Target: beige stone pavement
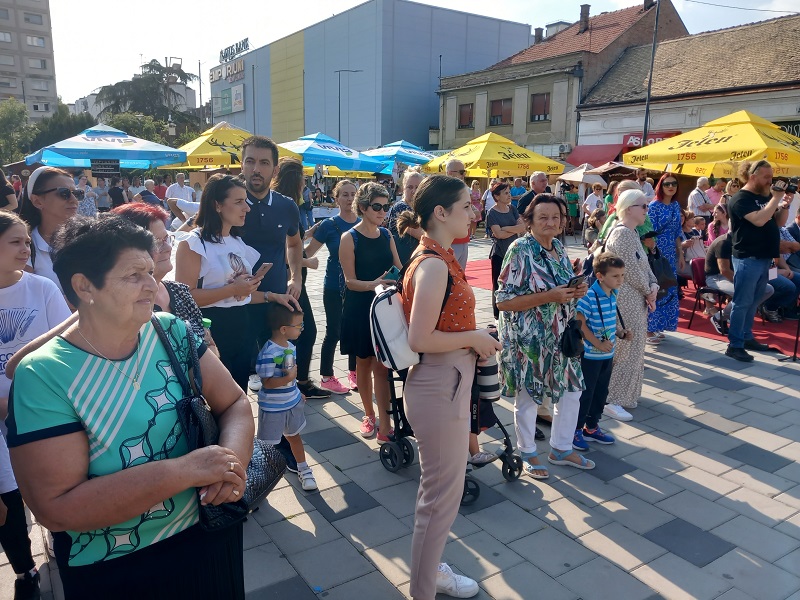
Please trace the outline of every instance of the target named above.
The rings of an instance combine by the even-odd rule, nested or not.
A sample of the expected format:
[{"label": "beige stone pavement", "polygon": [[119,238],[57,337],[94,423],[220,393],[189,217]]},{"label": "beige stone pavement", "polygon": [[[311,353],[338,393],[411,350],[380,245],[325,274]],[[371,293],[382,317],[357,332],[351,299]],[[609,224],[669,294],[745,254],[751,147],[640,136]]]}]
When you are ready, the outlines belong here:
[{"label": "beige stone pavement", "polygon": [[[633,422],[623,423],[604,419],[601,425],[617,437],[616,445],[599,447],[589,454],[598,467],[590,472],[554,466],[546,483],[524,477],[510,484],[503,479],[498,461],[472,473],[482,484],[477,504],[460,510],[443,557],[456,569],[480,581],[480,599],[513,600],[677,599],[764,600],[800,599],[800,445],[800,366],[776,362],[776,355],[760,354],[750,366],[723,357],[725,343],[672,332],[660,347],[646,349],[645,384]],[[398,599],[407,597],[410,541],[419,464],[392,474],[380,464],[375,440],[364,441],[357,433],[362,409],[359,397],[355,393],[307,403],[308,427],[302,435],[321,491],[305,494],[290,472],[245,526],[245,574],[248,599]],[[319,330],[312,371],[318,377],[319,347],[326,327],[320,294],[326,254],[320,253],[321,270],[309,273],[308,287]],[[62,598],[56,570],[48,570],[40,528],[34,524],[31,531],[37,562],[43,565],[43,599]],[[4,556],[0,554],[0,600],[13,597],[13,576]],[[477,289],[479,325],[491,322],[491,309],[488,291]],[[513,435],[513,404],[504,398],[495,405],[497,414]],[[470,259],[487,258],[489,243],[479,239],[470,245]],[[499,447],[496,429],[480,436],[485,450]],[[346,358],[337,356],[337,374],[346,375]]]}]

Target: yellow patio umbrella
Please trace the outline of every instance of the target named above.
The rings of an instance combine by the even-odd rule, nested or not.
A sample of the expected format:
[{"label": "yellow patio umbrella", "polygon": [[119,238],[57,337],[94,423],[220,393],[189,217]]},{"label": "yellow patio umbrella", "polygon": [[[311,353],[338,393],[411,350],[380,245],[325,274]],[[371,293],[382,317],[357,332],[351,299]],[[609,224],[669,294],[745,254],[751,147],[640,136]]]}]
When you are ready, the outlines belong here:
[{"label": "yellow patio umbrella", "polygon": [[737,164],[744,160],[755,161],[765,159],[772,163],[776,176],[800,175],[800,139],[782,130],[776,125],[747,111],[742,110],[712,121],[697,129],[624,154],[623,159],[626,164],[695,175],[731,176]]},{"label": "yellow patio umbrella", "polygon": [[445,173],[445,163],[451,159],[457,159],[463,162],[469,177],[487,177],[506,172],[510,175],[524,175],[536,171],[542,171],[548,174],[562,173],[564,166],[559,163],[518,145],[508,139],[494,133],[489,133],[470,141],[465,145],[446,154],[437,157],[423,166],[424,171],[430,173]]},{"label": "yellow patio umbrella", "polygon": [[[326,177],[356,179],[371,179],[375,176],[372,172],[358,171],[344,171],[332,166],[326,166],[322,168]],[[304,174],[309,176],[314,174],[314,166],[304,166],[303,170]]]},{"label": "yellow patio umbrella", "polygon": [[184,145],[180,149],[186,152],[187,158],[185,163],[166,166],[164,169],[173,170],[189,170],[212,169],[235,166],[240,167],[240,153],[241,143],[247,138],[253,136],[250,132],[233,126],[223,121],[203,132],[199,137]]}]

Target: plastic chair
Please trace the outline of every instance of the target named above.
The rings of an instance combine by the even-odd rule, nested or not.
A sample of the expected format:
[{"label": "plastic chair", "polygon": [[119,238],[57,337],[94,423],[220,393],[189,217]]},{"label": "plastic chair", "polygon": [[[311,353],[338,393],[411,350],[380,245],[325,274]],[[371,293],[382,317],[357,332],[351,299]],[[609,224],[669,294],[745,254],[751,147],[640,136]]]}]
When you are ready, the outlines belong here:
[{"label": "plastic chair", "polygon": [[711,294],[715,296],[717,305],[720,311],[723,309],[722,303],[723,299],[730,299],[729,295],[717,289],[708,287],[706,284],[705,269],[704,271],[705,262],[704,258],[699,257],[691,260],[692,281],[695,288],[695,300],[688,326],[691,330],[692,322],[703,295],[706,294]]}]

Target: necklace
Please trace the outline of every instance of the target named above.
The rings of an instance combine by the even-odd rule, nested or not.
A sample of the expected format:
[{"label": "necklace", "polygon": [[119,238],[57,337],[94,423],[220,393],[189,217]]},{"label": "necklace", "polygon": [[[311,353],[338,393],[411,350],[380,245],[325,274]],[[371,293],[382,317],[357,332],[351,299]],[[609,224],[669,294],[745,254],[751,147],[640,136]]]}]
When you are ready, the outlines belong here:
[{"label": "necklace", "polygon": [[85,337],[80,328],[76,328],[77,331],[83,339],[94,351],[98,355],[111,363],[112,367],[125,377],[130,380],[137,391],[140,389],[139,378],[140,373],[139,360],[139,345],[138,334],[137,334],[136,357],[136,369],[135,376],[132,378],[120,369],[116,364],[116,362],[108,358],[104,355]]}]

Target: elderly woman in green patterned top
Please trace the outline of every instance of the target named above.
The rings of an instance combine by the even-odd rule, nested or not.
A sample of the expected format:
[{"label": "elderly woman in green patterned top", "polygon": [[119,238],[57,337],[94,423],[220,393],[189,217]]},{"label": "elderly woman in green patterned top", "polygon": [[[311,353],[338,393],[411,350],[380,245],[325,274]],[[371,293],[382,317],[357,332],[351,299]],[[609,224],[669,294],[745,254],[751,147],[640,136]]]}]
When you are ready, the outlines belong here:
[{"label": "elderly woman in green patterned top", "polygon": [[515,398],[515,427],[518,447],[523,458],[525,473],[536,479],[548,478],[548,469],[537,456],[535,437],[537,407],[547,398],[554,404],[554,416],[551,430],[549,463],[585,469],[594,469],[594,462],[572,452],[572,444],[578,415],[581,393],[584,387],[580,358],[568,358],[561,353],[559,342],[569,320],[574,316],[577,299],[585,295],[588,287],[585,282],[575,288],[566,286],[574,273],[566,250],[557,237],[567,220],[567,207],[562,199],[550,194],[538,194],[526,209],[523,218],[529,228],[529,233],[513,242],[505,255],[496,293],[497,306],[500,310],[499,332],[502,345],[500,366],[503,394]]},{"label": "elderly woman in green patterned top", "polygon": [[182,365],[189,365],[190,344],[196,345],[203,374],[202,390],[221,429],[219,444],[190,452],[176,415],[175,405],[185,395],[150,319],[158,287],[153,276],[153,234],[120,217],[113,216],[97,221],[78,217],[68,221],[56,235],[54,268],[68,300],[78,309],[79,321],[22,360],[15,374],[7,422],[12,462],[23,497],[41,524],[54,532],[54,548],[66,598],[244,598],[241,524],[211,534],[198,525],[198,503],[219,505],[242,498],[253,445],[254,423],[247,398],[215,356],[188,331],[184,322],[167,313],[155,314]]}]

